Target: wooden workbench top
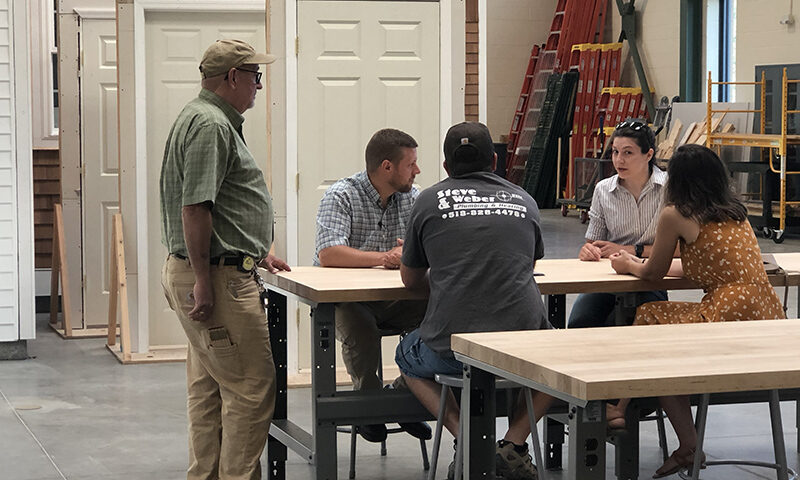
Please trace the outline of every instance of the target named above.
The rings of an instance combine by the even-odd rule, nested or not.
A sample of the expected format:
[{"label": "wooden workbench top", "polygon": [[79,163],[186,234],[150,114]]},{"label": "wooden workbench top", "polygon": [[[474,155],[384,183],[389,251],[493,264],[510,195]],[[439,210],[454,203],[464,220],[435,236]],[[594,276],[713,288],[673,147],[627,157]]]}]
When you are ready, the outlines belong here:
[{"label": "wooden workbench top", "polygon": [[452,336],[452,349],[459,353],[561,392],[574,398],[587,401],[631,397],[740,391],[800,387],[800,355],[796,352],[800,341],[800,320],[769,320],[760,321],[618,327],[533,331],[460,334]]},{"label": "wooden workbench top", "polygon": [[[292,267],[292,271],[270,274],[262,270],[263,278],[270,284],[281,290],[316,303],[390,300],[424,298],[427,294],[406,290],[400,278],[399,271],[380,268],[330,268],[302,266]],[[597,262],[584,262],[574,259],[544,259],[537,262],[535,270],[543,275],[535,277],[542,294],[570,294],[583,293],[689,289],[697,287],[689,279],[669,277],[656,281],[648,282],[629,275],[617,275],[606,258]],[[775,254],[776,261],[789,271],[800,272],[800,253]],[[800,273],[794,273],[790,280],[790,285],[796,285],[800,280]],[[783,285],[783,278],[773,278],[773,284]]]}]

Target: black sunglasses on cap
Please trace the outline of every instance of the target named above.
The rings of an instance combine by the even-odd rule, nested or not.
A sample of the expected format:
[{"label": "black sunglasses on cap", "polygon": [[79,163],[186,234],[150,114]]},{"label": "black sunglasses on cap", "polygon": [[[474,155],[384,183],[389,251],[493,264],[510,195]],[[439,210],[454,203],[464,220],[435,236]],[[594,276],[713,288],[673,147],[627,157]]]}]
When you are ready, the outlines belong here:
[{"label": "black sunglasses on cap", "polygon": [[649,129],[648,124],[638,121],[633,121],[627,120],[629,121],[624,121],[618,124],[615,128],[616,129],[629,128],[636,131],[642,130],[644,128]]}]

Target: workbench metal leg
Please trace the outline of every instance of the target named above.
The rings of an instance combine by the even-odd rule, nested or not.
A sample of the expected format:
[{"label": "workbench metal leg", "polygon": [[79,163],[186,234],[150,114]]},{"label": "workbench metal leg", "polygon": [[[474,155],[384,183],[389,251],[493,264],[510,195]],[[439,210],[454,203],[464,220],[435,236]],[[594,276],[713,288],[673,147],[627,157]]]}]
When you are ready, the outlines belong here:
[{"label": "workbench metal leg", "polygon": [[566,328],[566,294],[559,294],[557,295],[547,295],[547,316],[549,321],[554,328]]},{"label": "workbench metal leg", "polygon": [[563,423],[557,421],[548,416],[544,418],[543,433],[545,444],[545,468],[548,470],[561,470],[563,465],[562,462],[562,454],[565,435],[565,427]]},{"label": "workbench metal leg", "polygon": [[546,480],[546,475],[542,455],[540,439],[538,433],[536,418],[532,396],[533,395],[531,389],[525,388],[524,390],[527,409],[531,431],[535,462],[539,480]]},{"label": "workbench metal leg", "polygon": [[334,316],[335,308],[333,304],[320,304],[312,310],[313,323],[312,342],[312,405],[313,435],[313,457],[316,468],[315,480],[336,480],[337,474],[336,424],[318,418],[318,403],[320,399],[335,396],[336,392],[335,375],[335,331]]},{"label": "workbench metal leg", "polygon": [[615,326],[624,326],[631,325],[633,322],[637,308],[638,297],[636,292],[626,292],[622,293],[616,294],[615,309]]},{"label": "workbench metal leg", "polygon": [[706,425],[708,409],[710,398],[710,394],[707,393],[702,395],[700,403],[698,406],[697,410],[695,423],[697,432],[697,443],[695,453],[695,457],[691,474],[691,480],[698,480],[701,467],[701,461],[703,453],[703,448]]},{"label": "workbench metal leg", "polygon": [[461,450],[463,454],[463,468],[468,474],[464,477],[472,479],[496,479],[495,468],[495,416],[496,408],[495,379],[494,375],[465,364],[464,369],[464,385],[462,391],[461,413],[462,421]]},{"label": "workbench metal leg", "polygon": [[569,420],[569,440],[567,476],[567,480],[603,480],[605,476],[606,425],[605,410],[605,401],[591,401],[583,408],[570,405]]},{"label": "workbench metal leg", "polygon": [[777,480],[788,480],[788,470],[781,416],[779,396],[778,390],[771,390],[769,394],[770,417],[771,421],[775,459],[777,466]]},{"label": "workbench metal leg", "polygon": [[[286,420],[288,415],[287,382],[287,326],[286,297],[280,293],[269,290],[268,294],[267,319],[270,338],[270,344],[276,371],[276,399],[273,420]],[[287,458],[287,447],[271,435],[268,438],[267,454],[268,464],[268,480],[285,480],[285,465]]]},{"label": "workbench metal leg", "polygon": [[637,480],[639,473],[639,448],[640,430],[639,425],[640,411],[634,401],[626,410],[625,414],[626,426],[626,432],[617,436],[615,443],[615,472],[618,480]]}]

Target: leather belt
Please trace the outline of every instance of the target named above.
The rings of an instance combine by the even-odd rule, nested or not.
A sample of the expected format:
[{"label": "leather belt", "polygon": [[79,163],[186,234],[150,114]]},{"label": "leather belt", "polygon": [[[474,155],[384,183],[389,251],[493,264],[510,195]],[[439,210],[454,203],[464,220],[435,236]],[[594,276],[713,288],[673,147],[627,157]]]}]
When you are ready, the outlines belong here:
[{"label": "leather belt", "polygon": [[[253,269],[256,263],[254,258],[247,255],[239,254],[227,254],[209,258],[209,262],[211,265],[226,266],[236,266],[243,271],[249,271]],[[173,253],[172,256],[182,260],[190,260],[186,256],[179,254]]]}]

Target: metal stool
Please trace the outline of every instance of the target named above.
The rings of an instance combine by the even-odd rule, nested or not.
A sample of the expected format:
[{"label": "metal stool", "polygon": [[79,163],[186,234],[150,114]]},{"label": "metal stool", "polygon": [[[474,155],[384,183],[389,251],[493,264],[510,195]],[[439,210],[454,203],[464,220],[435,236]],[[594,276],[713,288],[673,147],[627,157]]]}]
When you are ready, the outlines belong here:
[{"label": "metal stool", "polygon": [[[463,388],[463,376],[436,374],[434,380],[442,385],[442,389],[436,427],[433,441],[432,464],[428,474],[428,480],[434,480],[437,466],[443,426],[443,422],[448,394],[452,388]],[[526,401],[531,427],[532,440],[537,470],[541,480],[545,479],[540,443],[533,408],[532,397],[530,389],[525,388],[526,395]],[[456,446],[455,473],[456,480],[462,478],[463,470],[463,452],[462,445],[460,441]],[[502,379],[497,379],[495,385],[496,390],[503,389],[524,388],[510,380]],[[459,422],[459,438],[462,434],[463,423],[460,417]]]},{"label": "metal stool", "polygon": [[[708,461],[704,464],[708,466],[717,465],[745,465],[776,469],[777,480],[793,480],[798,478],[797,473],[788,468],[783,433],[778,390],[770,390],[769,395],[769,405],[773,439],[773,445],[775,456],[775,463],[732,459]],[[684,479],[699,480],[700,463],[703,453],[703,446],[710,394],[702,394],[700,405],[697,410],[696,427],[698,436],[693,468],[690,476],[680,471],[679,476]]]},{"label": "metal stool", "polygon": [[[356,448],[358,435],[356,425],[345,427],[337,427],[337,432],[346,433],[350,433],[350,450],[349,479],[351,480],[355,479]],[[430,467],[426,444],[425,440],[419,439],[424,471],[428,471]],[[383,329],[379,331],[381,337],[388,336],[394,336],[403,333],[401,330],[389,329]],[[377,375],[381,382],[383,382],[382,356],[381,352],[377,370]],[[404,432],[399,426],[392,428],[387,428],[387,434],[399,433]],[[381,456],[387,456],[386,441],[380,442],[381,448]]]}]

